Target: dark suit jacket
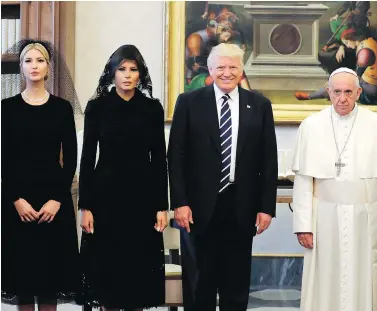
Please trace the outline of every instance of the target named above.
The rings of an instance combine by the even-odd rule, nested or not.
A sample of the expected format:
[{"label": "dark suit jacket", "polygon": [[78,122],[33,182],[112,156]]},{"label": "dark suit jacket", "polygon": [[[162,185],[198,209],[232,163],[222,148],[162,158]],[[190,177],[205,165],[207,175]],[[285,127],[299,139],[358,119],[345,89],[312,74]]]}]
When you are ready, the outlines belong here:
[{"label": "dark suit jacket", "polygon": [[[212,85],[190,92],[180,94],[177,101],[170,133],[168,155],[171,196],[171,208],[176,208],[187,205],[192,209],[194,224],[190,226],[193,233],[200,233],[206,228],[213,214],[220,189],[221,157],[220,134],[214,89]],[[241,227],[246,233],[254,235],[256,214],[261,211],[275,217],[277,178],[277,147],[272,109],[270,101],[259,93],[239,88],[239,126],[236,157],[235,179],[236,187],[236,205],[234,209]]]}]

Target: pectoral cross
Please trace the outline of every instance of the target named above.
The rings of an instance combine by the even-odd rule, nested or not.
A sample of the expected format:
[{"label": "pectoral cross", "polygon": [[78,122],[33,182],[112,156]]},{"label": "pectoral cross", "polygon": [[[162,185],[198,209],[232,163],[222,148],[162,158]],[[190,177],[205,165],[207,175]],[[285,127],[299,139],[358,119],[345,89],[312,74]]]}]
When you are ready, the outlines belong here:
[{"label": "pectoral cross", "polygon": [[337,172],[336,171],[337,175],[338,176],[339,176],[341,171],[341,168],[345,166],[345,164],[341,162],[341,161],[340,157],[337,162],[336,161],[335,165]]}]

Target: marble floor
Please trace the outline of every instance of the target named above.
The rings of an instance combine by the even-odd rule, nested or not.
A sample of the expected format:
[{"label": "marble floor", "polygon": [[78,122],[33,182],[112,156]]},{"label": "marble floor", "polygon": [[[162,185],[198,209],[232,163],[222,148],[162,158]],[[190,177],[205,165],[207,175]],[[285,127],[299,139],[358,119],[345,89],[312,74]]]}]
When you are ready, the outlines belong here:
[{"label": "marble floor", "polygon": [[[248,310],[259,311],[299,311],[300,295],[300,291],[293,289],[264,289],[266,290],[255,291],[250,293],[248,308]],[[81,311],[81,307],[76,305],[70,304],[58,305],[58,311]],[[17,311],[16,306],[2,303],[1,308],[2,311]],[[168,307],[160,307],[162,308],[150,309],[150,311],[168,311]],[[179,311],[183,311],[183,308],[178,308]]]}]

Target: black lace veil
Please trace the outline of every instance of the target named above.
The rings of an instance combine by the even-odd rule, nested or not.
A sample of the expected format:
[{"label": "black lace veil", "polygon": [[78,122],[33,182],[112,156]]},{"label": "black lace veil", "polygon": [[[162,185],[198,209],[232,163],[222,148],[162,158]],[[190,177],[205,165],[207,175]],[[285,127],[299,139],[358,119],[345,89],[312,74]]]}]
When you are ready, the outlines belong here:
[{"label": "black lace veil", "polygon": [[99,97],[107,95],[110,91],[111,86],[114,85],[114,79],[115,73],[119,65],[125,60],[132,60],[136,62],[140,75],[140,79],[138,85],[137,83],[137,88],[144,93],[147,92],[150,97],[153,98],[152,93],[152,82],[150,77],[148,68],[139,50],[133,45],[124,45],[120,47],[110,56],[100,77],[98,85],[94,94],[91,99],[95,99]]},{"label": "black lace veil", "polygon": [[[46,88],[49,93],[67,100],[71,103],[75,116],[75,118],[83,115],[83,113],[74,85],[72,77],[64,58],[54,46],[50,42],[39,40],[29,39],[25,39],[18,42],[7,50],[6,54],[11,60],[13,67],[18,66],[18,70],[20,64],[19,57],[23,49],[28,45],[32,43],[38,43],[44,46],[49,54],[50,57],[49,76],[45,83]],[[13,96],[21,92],[25,89],[25,82],[21,74],[11,73],[6,73],[6,71],[2,69],[2,90],[1,99]]]}]

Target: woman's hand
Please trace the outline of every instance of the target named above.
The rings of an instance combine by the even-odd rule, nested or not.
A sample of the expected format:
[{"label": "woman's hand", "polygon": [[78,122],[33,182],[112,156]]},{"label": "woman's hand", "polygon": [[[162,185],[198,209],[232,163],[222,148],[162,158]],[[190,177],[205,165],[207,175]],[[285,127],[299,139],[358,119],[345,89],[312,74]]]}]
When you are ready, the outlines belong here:
[{"label": "woman's hand", "polygon": [[38,220],[39,216],[39,213],[33,209],[31,205],[24,199],[21,198],[14,202],[14,205],[23,223],[24,222],[30,222]]},{"label": "woman's hand", "polygon": [[57,212],[59,211],[61,204],[60,202],[54,200],[50,200],[46,203],[45,203],[39,212],[39,214],[40,220],[39,218],[38,224],[45,222],[51,223],[53,220]]},{"label": "woman's hand", "polygon": [[154,226],[155,230],[159,232],[163,232],[165,228],[166,228],[168,224],[168,220],[167,211],[158,211],[156,217],[156,222]]},{"label": "woman's hand", "polygon": [[94,232],[94,218],[92,212],[88,210],[82,210],[82,214],[81,227],[82,228],[84,232],[93,234]]}]

